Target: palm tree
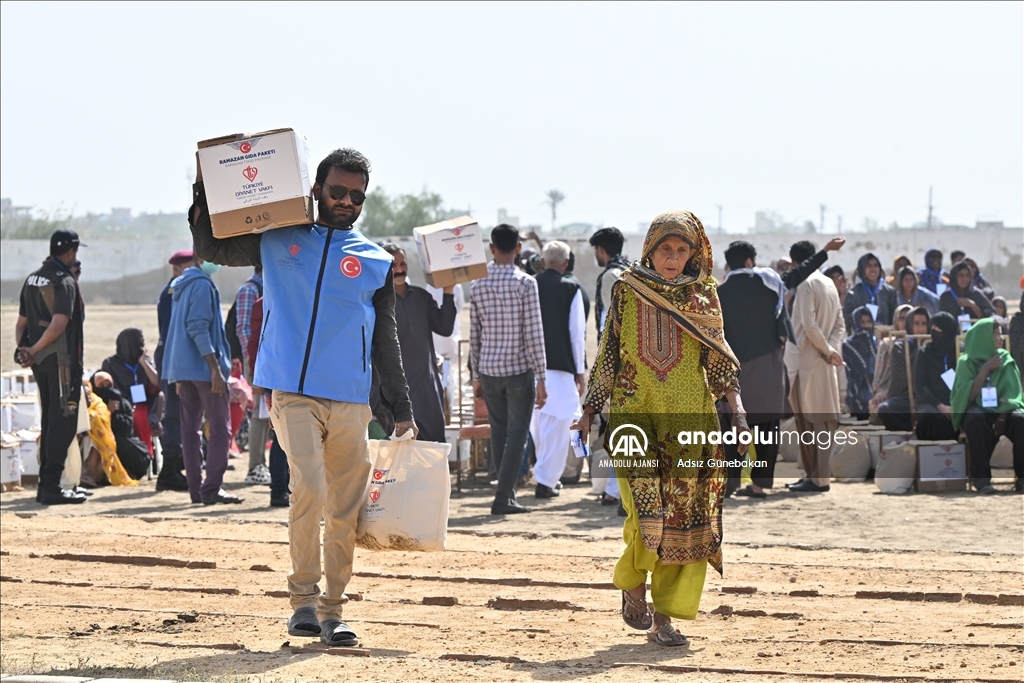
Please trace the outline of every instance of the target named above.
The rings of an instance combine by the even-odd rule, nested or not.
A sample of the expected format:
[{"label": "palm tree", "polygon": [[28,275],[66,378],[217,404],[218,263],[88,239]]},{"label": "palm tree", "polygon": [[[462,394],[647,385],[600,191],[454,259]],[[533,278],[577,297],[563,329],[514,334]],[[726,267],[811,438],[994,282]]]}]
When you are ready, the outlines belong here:
[{"label": "palm tree", "polygon": [[556,189],[552,189],[547,194],[547,198],[546,203],[551,207],[552,221],[552,231],[554,231],[557,217],[557,206],[565,199],[565,195],[560,191]]}]

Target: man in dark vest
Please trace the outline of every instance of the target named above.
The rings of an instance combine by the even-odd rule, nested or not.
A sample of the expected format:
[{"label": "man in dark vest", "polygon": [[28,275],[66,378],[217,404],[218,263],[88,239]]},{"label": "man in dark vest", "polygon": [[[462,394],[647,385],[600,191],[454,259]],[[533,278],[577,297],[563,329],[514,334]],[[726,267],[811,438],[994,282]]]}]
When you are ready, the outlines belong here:
[{"label": "man in dark vest", "polygon": [[36,501],[44,505],[84,503],[86,496],[61,487],[61,478],[69,448],[77,433],[78,413],[82,389],[83,361],[83,329],[84,307],[76,281],[70,269],[75,264],[80,243],[78,236],[73,230],[59,229],[50,237],[50,256],[26,279],[21,292],[19,314],[16,326],[16,360],[23,367],[31,367],[36,382],[41,411],[41,431],[39,451],[41,465]]},{"label": "man in dark vest", "polygon": [[577,280],[562,278],[569,261],[570,248],[565,242],[553,241],[545,243],[542,252],[543,272],[536,276],[544,334],[548,399],[542,408],[535,409],[531,424],[531,434],[535,444],[537,461],[533,471],[537,484],[535,494],[537,498],[551,498],[559,495],[561,484],[559,480],[565,467],[565,459],[570,441],[570,424],[581,415],[580,398],[584,391],[585,316],[581,288]]}]

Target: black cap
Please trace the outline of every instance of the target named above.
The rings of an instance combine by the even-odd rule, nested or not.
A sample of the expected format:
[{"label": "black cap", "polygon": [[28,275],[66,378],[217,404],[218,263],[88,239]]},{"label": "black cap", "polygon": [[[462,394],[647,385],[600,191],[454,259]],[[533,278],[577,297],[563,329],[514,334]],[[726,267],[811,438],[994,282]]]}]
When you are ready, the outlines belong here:
[{"label": "black cap", "polygon": [[70,250],[86,245],[81,243],[78,235],[75,231],[68,229],[58,229],[51,235],[50,242],[50,251],[51,255],[57,255],[65,253]]}]

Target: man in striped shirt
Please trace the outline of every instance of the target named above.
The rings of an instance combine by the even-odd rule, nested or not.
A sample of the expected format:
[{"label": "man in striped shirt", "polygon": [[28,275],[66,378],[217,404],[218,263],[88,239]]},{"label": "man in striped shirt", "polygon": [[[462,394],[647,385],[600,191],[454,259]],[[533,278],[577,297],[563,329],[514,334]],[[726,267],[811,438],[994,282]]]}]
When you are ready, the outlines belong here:
[{"label": "man in striped shirt", "polygon": [[546,362],[542,322],[536,281],[515,266],[514,261],[521,248],[518,229],[502,223],[492,230],[490,247],[494,260],[488,264],[488,276],[471,284],[471,318],[470,357],[475,395],[483,397],[487,405],[491,430],[490,452],[498,472],[498,482],[491,513],[495,515],[529,512],[516,501],[515,485],[525,452],[533,406],[542,407],[546,400],[545,376]]}]

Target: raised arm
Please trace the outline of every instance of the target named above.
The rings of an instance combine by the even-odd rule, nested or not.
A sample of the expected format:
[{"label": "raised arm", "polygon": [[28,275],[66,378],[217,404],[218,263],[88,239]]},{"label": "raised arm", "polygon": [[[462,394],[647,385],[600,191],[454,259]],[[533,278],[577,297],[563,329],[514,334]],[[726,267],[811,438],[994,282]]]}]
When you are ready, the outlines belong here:
[{"label": "raised arm", "polygon": [[195,254],[202,260],[222,265],[235,267],[254,266],[262,266],[260,248],[261,234],[250,234],[221,239],[217,239],[213,235],[203,182],[198,182],[193,185],[193,203],[189,211],[189,222],[193,237],[193,246]]},{"label": "raised arm", "polygon": [[446,338],[451,335],[457,322],[457,310],[454,299],[454,293],[447,291],[452,288],[445,288],[439,308],[433,298],[428,296],[426,300],[428,304],[428,316],[430,327],[432,332]]}]

